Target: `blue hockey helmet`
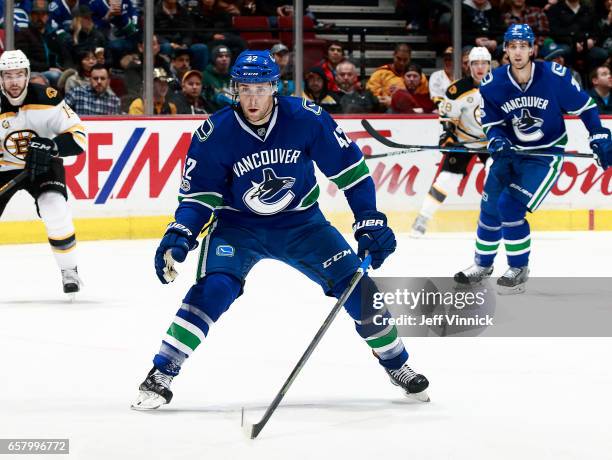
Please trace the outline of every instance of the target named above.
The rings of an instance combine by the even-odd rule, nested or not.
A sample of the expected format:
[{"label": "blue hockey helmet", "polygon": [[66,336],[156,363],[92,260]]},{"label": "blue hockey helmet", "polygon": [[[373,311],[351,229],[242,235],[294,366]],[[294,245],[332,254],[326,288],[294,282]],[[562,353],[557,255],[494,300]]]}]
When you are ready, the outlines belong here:
[{"label": "blue hockey helmet", "polygon": [[525,24],[513,24],[509,26],[504,35],[504,47],[511,41],[519,40],[520,41],[527,41],[532,48],[534,46],[535,38],[533,31],[529,25]]},{"label": "blue hockey helmet", "polygon": [[268,82],[273,83],[279,80],[280,76],[280,69],[271,55],[269,50],[244,50],[237,58],[231,70],[231,77],[234,82],[239,83],[264,83]]}]

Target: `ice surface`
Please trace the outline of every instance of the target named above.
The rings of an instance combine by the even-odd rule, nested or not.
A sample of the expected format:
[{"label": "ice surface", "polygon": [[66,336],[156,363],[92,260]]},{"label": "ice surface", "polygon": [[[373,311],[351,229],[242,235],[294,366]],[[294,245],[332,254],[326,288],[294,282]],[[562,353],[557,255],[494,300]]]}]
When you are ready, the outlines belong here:
[{"label": "ice surface", "polygon": [[[3,273],[0,298],[0,438],[71,438],[71,459],[326,459],[330,458],[363,459],[382,458],[421,459],[611,459],[610,415],[612,407],[611,339],[405,338],[413,368],[429,377],[431,404],[420,404],[403,398],[379,367],[344,313],[340,314],[257,441],[246,440],[240,428],[240,410],[243,405],[251,422],[257,421],[334,303],[307,279],[277,262],[265,261],[257,265],[246,282],[245,293],[220,320],[174,382],[175,400],[157,412],[136,412],[129,409],[158,345],[195,273],[196,255],[178,267],[181,276],[171,286],[158,283],[152,265],[157,241],[79,242],[79,271],[86,284],[75,303],[68,303],[61,291],[60,275],[47,245],[0,246]],[[540,233],[533,235],[532,276],[612,276],[612,233]],[[418,241],[401,237],[398,251],[376,275],[396,276],[409,275],[448,276],[471,264],[473,234],[437,234]],[[499,263],[496,276],[506,268]]]}]

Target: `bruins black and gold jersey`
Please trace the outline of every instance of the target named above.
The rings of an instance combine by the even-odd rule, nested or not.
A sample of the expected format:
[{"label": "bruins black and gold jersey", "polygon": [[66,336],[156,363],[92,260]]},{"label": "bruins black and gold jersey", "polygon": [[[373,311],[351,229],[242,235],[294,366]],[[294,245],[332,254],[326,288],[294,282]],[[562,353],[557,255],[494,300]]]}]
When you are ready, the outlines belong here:
[{"label": "bruins black and gold jersey", "polygon": [[[444,99],[439,105],[440,121],[453,123],[456,128],[455,133],[460,141],[467,141],[485,138],[481,123],[480,108],[482,99],[479,88],[471,77],[466,77],[452,83],[447,90]],[[472,144],[466,144],[470,147],[481,147],[485,145],[485,142],[476,142]]]},{"label": "bruins black and gold jersey", "polygon": [[3,94],[0,98],[0,140],[2,144],[0,152],[0,172],[17,169],[23,169],[28,151],[29,142],[34,137],[43,137],[53,139],[58,147],[60,156],[67,156],[76,155],[86,150],[87,146],[87,138],[85,129],[79,117],[65,102],[54,88],[36,84],[29,84],[27,88],[27,95],[20,107],[13,106]]}]

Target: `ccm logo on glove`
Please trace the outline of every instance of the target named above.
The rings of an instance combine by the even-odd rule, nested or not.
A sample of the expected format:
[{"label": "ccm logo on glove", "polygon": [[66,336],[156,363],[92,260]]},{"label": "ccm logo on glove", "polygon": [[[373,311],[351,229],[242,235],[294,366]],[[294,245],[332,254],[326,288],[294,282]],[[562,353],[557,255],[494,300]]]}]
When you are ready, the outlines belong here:
[{"label": "ccm logo on glove", "polygon": [[29,147],[32,148],[42,150],[52,151],[52,146],[48,144],[44,144],[39,142],[34,141],[29,143]]}]

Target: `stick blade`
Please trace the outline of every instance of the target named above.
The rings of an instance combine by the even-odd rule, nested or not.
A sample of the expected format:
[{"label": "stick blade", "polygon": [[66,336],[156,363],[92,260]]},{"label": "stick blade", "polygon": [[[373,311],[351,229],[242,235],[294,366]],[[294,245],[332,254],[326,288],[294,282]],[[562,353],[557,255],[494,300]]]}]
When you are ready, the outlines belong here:
[{"label": "stick blade", "polygon": [[254,424],[251,423],[246,420],[245,415],[244,407],[242,407],[241,416],[241,425],[243,432],[249,439],[253,439],[256,437],[255,428]]}]

